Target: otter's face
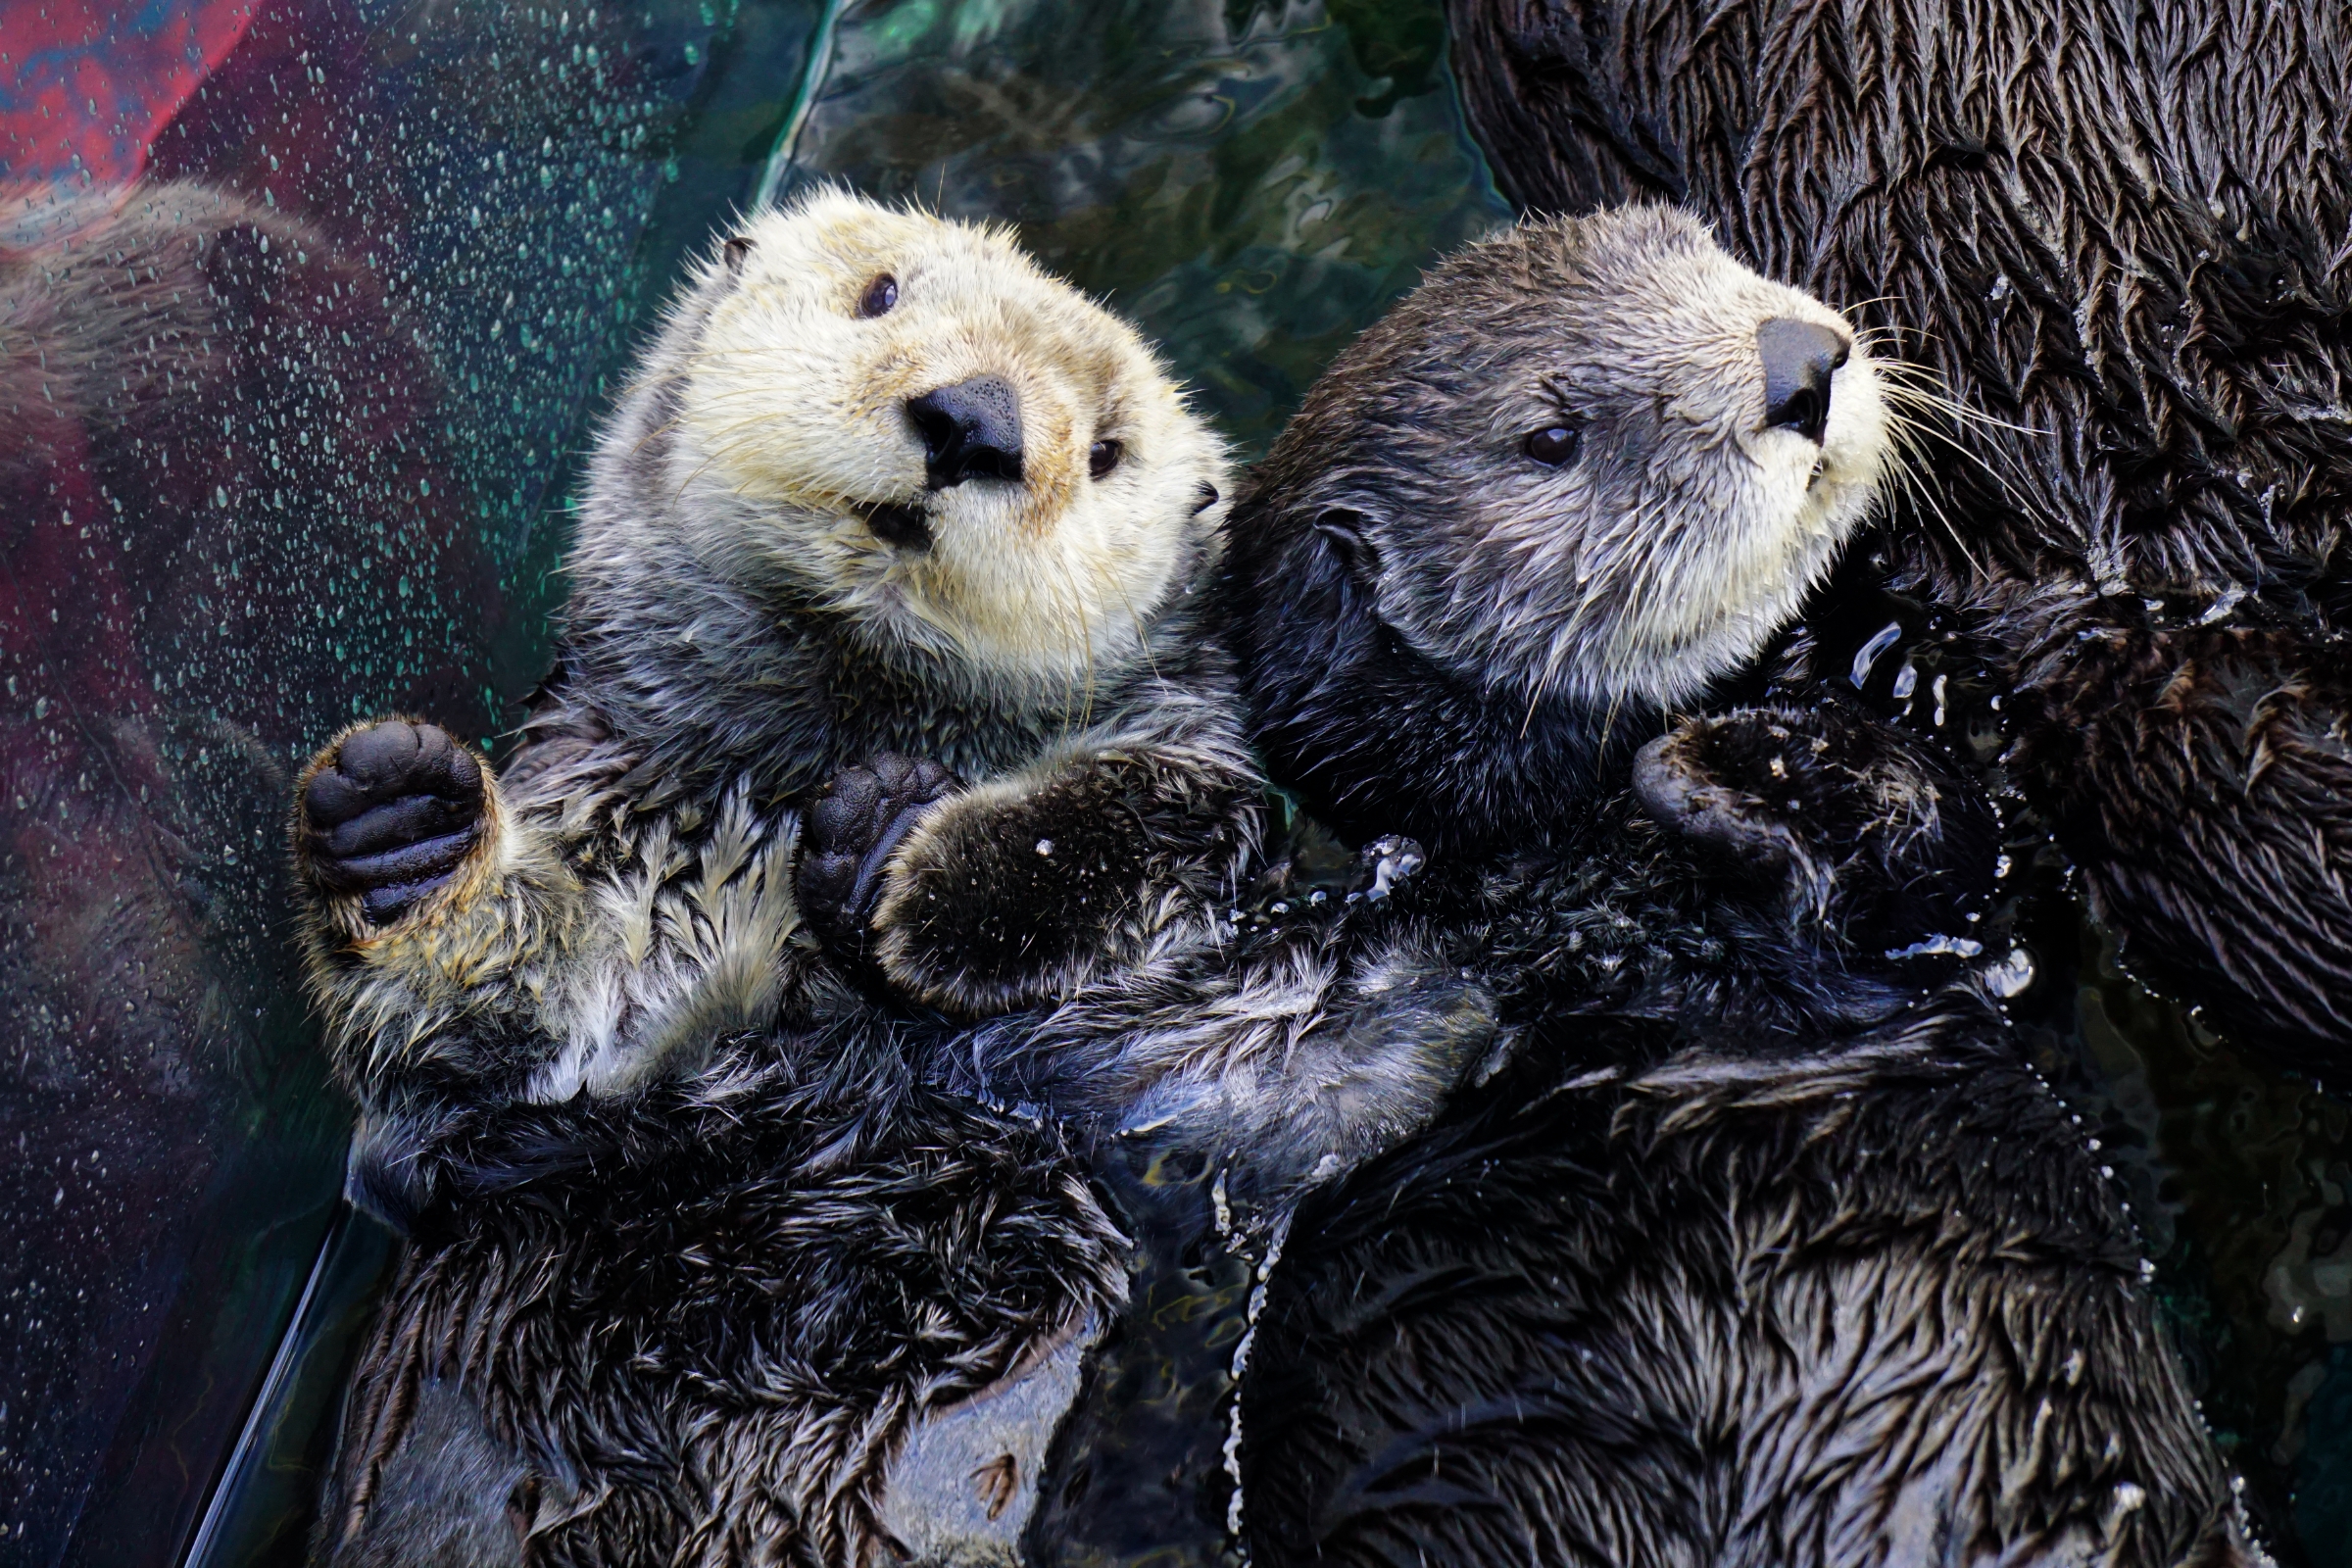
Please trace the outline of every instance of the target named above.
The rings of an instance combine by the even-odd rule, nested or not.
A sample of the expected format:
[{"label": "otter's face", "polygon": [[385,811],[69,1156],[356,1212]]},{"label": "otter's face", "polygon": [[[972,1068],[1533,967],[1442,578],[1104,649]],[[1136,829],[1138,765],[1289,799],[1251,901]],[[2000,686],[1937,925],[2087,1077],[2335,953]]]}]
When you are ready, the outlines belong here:
[{"label": "otter's face", "polygon": [[840,611],[859,637],[959,659],[992,671],[1062,679],[1135,657],[1145,616],[1196,575],[1214,543],[1227,482],[1221,451],[1134,330],[1039,269],[1001,232],[906,213],[831,190],[753,220],[718,249],[687,308],[704,314],[674,419],[687,482],[711,484],[733,500],[699,549],[730,578],[755,591],[772,586]]},{"label": "otter's face", "polygon": [[1318,523],[1374,594],[1379,617],[1432,662],[1500,693],[1592,706],[1675,706],[1754,658],[1825,572],[1871,504],[1889,460],[1887,417],[1871,362],[1840,317],[1807,295],[1764,279],[1731,260],[1693,220],[1667,208],[1631,208],[1522,227],[1454,256],[1350,352],[1300,416],[1302,453],[1316,453]]}]

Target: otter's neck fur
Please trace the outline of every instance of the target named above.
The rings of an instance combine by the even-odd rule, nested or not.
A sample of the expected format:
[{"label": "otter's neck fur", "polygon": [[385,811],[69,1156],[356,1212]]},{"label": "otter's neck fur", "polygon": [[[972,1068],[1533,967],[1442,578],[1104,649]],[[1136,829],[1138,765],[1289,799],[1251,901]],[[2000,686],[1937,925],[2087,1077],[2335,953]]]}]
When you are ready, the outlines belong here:
[{"label": "otter's neck fur", "polygon": [[1576,829],[1578,800],[1599,801],[1624,785],[1634,751],[1662,729],[1662,714],[1623,709],[1611,713],[1551,696],[1535,706],[1440,667],[1409,647],[1376,615],[1372,598],[1301,515],[1261,506],[1253,495],[1237,503],[1225,588],[1236,657],[1246,673],[1254,741],[1272,776],[1298,788],[1337,831],[1358,842],[1389,831],[1408,834],[1439,855],[1476,855],[1506,848],[1548,846]]},{"label": "otter's neck fur", "polygon": [[[564,700],[590,710],[622,746],[682,785],[744,779],[762,797],[779,798],[811,789],[837,770],[884,751],[929,757],[969,778],[1032,758],[1053,736],[1083,725],[1082,711],[1046,694],[1007,685],[993,688],[942,663],[893,658],[862,645],[843,615],[813,605],[753,594],[715,577],[680,549],[666,560],[641,561],[626,587],[605,580],[576,595],[565,615]],[[1097,706],[1107,713],[1126,693],[1097,689]]]}]

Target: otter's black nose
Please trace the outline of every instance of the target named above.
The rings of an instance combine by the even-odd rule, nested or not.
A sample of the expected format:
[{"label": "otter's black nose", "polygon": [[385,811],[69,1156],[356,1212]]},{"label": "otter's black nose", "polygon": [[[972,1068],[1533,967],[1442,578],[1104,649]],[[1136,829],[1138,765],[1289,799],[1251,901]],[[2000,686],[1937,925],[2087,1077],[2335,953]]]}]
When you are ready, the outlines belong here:
[{"label": "otter's black nose", "polygon": [[938,389],[908,401],[906,408],[925,444],[928,487],[942,490],[975,477],[1019,480],[1022,476],[1022,432],[1018,398],[1013,388],[999,376],[984,375]]},{"label": "otter's black nose", "polygon": [[1788,427],[1818,445],[1824,438],[1831,401],[1832,375],[1849,359],[1850,343],[1841,333],[1815,323],[1787,318],[1767,319],[1756,329],[1756,340],[1765,372],[1765,428]]}]

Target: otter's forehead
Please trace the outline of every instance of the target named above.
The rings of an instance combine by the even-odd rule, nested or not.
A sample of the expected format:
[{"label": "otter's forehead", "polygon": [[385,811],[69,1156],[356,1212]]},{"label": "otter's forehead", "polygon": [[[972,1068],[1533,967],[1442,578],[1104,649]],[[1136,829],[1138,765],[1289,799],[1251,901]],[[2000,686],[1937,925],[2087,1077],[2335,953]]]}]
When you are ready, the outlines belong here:
[{"label": "otter's forehead", "polygon": [[[1460,282],[1481,295],[1487,368],[1510,370],[1487,384],[1508,404],[1545,396],[1573,405],[1588,420],[1613,411],[1649,408],[1707,426],[1735,444],[1764,429],[1765,385],[1757,372],[1756,328],[1770,318],[1800,320],[1849,338],[1841,317],[1814,297],[1760,276],[1729,256],[1693,219],[1671,208],[1625,208],[1573,222],[1530,225],[1473,260]],[[1452,353],[1442,333],[1419,342],[1422,352]]]},{"label": "otter's forehead", "polygon": [[920,321],[928,343],[956,337],[1002,342],[1016,337],[1066,377],[1099,396],[1174,397],[1174,391],[1141,334],[1037,265],[1005,229],[890,208],[838,191],[825,191],[792,208],[761,215],[743,230],[748,246],[736,291],[748,303],[773,306],[788,298],[833,315],[854,315],[860,295],[878,275],[894,277],[909,312],[902,320]]}]

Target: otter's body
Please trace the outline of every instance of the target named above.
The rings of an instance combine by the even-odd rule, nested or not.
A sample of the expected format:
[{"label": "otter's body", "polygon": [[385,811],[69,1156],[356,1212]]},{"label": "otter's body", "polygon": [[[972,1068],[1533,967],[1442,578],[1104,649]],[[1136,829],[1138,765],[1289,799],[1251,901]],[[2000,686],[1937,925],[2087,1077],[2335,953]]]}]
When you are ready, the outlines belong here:
[{"label": "otter's body", "polygon": [[1239,1518],[1256,1563],[2178,1562],[2244,1560],[2228,1480],[2157,1325],[2131,1218],[2071,1115],[2023,1065],[1972,964],[1999,838],[1984,794],[1931,745],[1838,708],[1752,710],[1673,724],[1671,711],[1733,690],[1869,506],[1886,452],[1865,349],[1838,318],[1737,268],[1687,217],[1626,209],[1531,226],[1454,258],[1336,362],[1237,504],[1229,585],[1256,733],[1277,780],[1343,824],[1400,823],[1433,835],[1433,864],[1396,902],[1491,982],[1512,1061],[1428,1132],[1306,1201],[1267,1285],[1240,1393]]},{"label": "otter's body", "polygon": [[[580,510],[562,659],[526,725],[526,743],[499,782],[432,736],[365,728],[323,752],[306,783],[297,859],[311,897],[310,966],[341,1075],[379,1125],[485,1095],[550,1104],[690,1071],[717,1038],[860,1004],[794,936],[806,887],[847,910],[841,935],[917,1001],[982,1013],[1061,991],[1099,970],[1202,941],[1253,839],[1254,773],[1240,740],[1229,666],[1203,620],[1222,458],[1131,332],[1040,272],[1001,238],[831,196],[758,221],[708,263],[668,320],[600,443]],[[859,779],[821,866],[794,864],[801,810],[827,782],[887,753],[921,757],[961,777]],[[1008,909],[1030,941],[1005,940]]]},{"label": "otter's body", "polygon": [[1733,1039],[1650,1054],[1622,1023],[1593,1022],[1559,1043],[1623,1066],[1515,1079],[1422,1143],[1306,1209],[1259,1325],[1243,1413],[1250,1538],[1255,1562],[1642,1564],[2238,1563],[2227,1485],[2142,1283],[2140,1241],[2074,1121],[2028,1069],[1990,1009],[1955,998],[1799,1055]]},{"label": "otter's body", "polygon": [[[562,657],[502,777],[426,724],[365,725],[322,752],[303,783],[297,840],[313,980],[340,1070],[365,1109],[353,1186],[416,1241],[358,1376],[323,1539],[334,1560],[362,1564],[448,1540],[508,1542],[529,1561],[866,1563],[895,1540],[951,1558],[1016,1535],[1058,1404],[1039,1398],[1122,1293],[1116,1238],[1058,1130],[951,1095],[953,1019],[1052,1004],[1098,1021],[1038,1066],[1039,1095],[1085,1123],[1183,1114],[1280,1199],[1420,1126],[1492,1023],[1446,987],[1360,1031],[1308,1039],[1350,982],[1329,933],[1265,983],[1211,980],[1257,836],[1258,787],[1205,587],[1219,552],[1221,455],[1134,334],[992,235],[830,195],[756,220],[703,268],[618,405],[585,487]],[[437,1420],[485,1435],[499,1458],[436,1466],[409,1416],[429,1388]],[[944,1455],[1004,1436],[985,1507]],[[1458,1040],[1428,1040],[1433,1008]]]},{"label": "otter's body", "polygon": [[2331,1080],[2352,1048],[2352,901],[2341,869],[2352,855],[2352,669],[2344,659],[2352,430],[2336,390],[2352,370],[2352,21],[2342,7],[2235,0],[2119,13],[2087,1],[1911,0],[1869,8],[1670,0],[1456,0],[1448,6],[1469,116],[1506,190],[1529,211],[1577,213],[1648,194],[1689,205],[1765,272],[1860,306],[1967,410],[1923,456],[1931,477],[1886,542],[1896,588],[1956,610],[1965,637],[1913,641],[1923,679],[1990,665],[2017,694],[2005,710],[2017,779],[2068,852],[2130,967],[2156,989],[2203,1005],[2222,1030]]},{"label": "otter's body", "polygon": [[[356,1190],[414,1228],[416,1244],[359,1376],[325,1540],[339,1560],[369,1561],[513,1509],[511,1541],[532,1560],[747,1561],[785,1551],[853,1564],[877,1549],[884,1470],[910,1428],[1063,1342],[1117,1298],[1116,1239],[1050,1131],[953,1105],[916,1085],[885,993],[981,1013],[1208,944],[1253,840],[1256,792],[1224,657],[1202,618],[1222,459],[1133,332],[1032,266],[1002,237],[828,194],[752,222],[705,265],[620,402],[585,486],[561,660],[502,778],[426,725],[365,726],[323,752],[303,785],[297,859],[310,895],[309,960],[338,1066],[366,1112]],[[523,1476],[513,1496],[417,1482],[411,1401],[428,1384],[470,1402]]]}]

